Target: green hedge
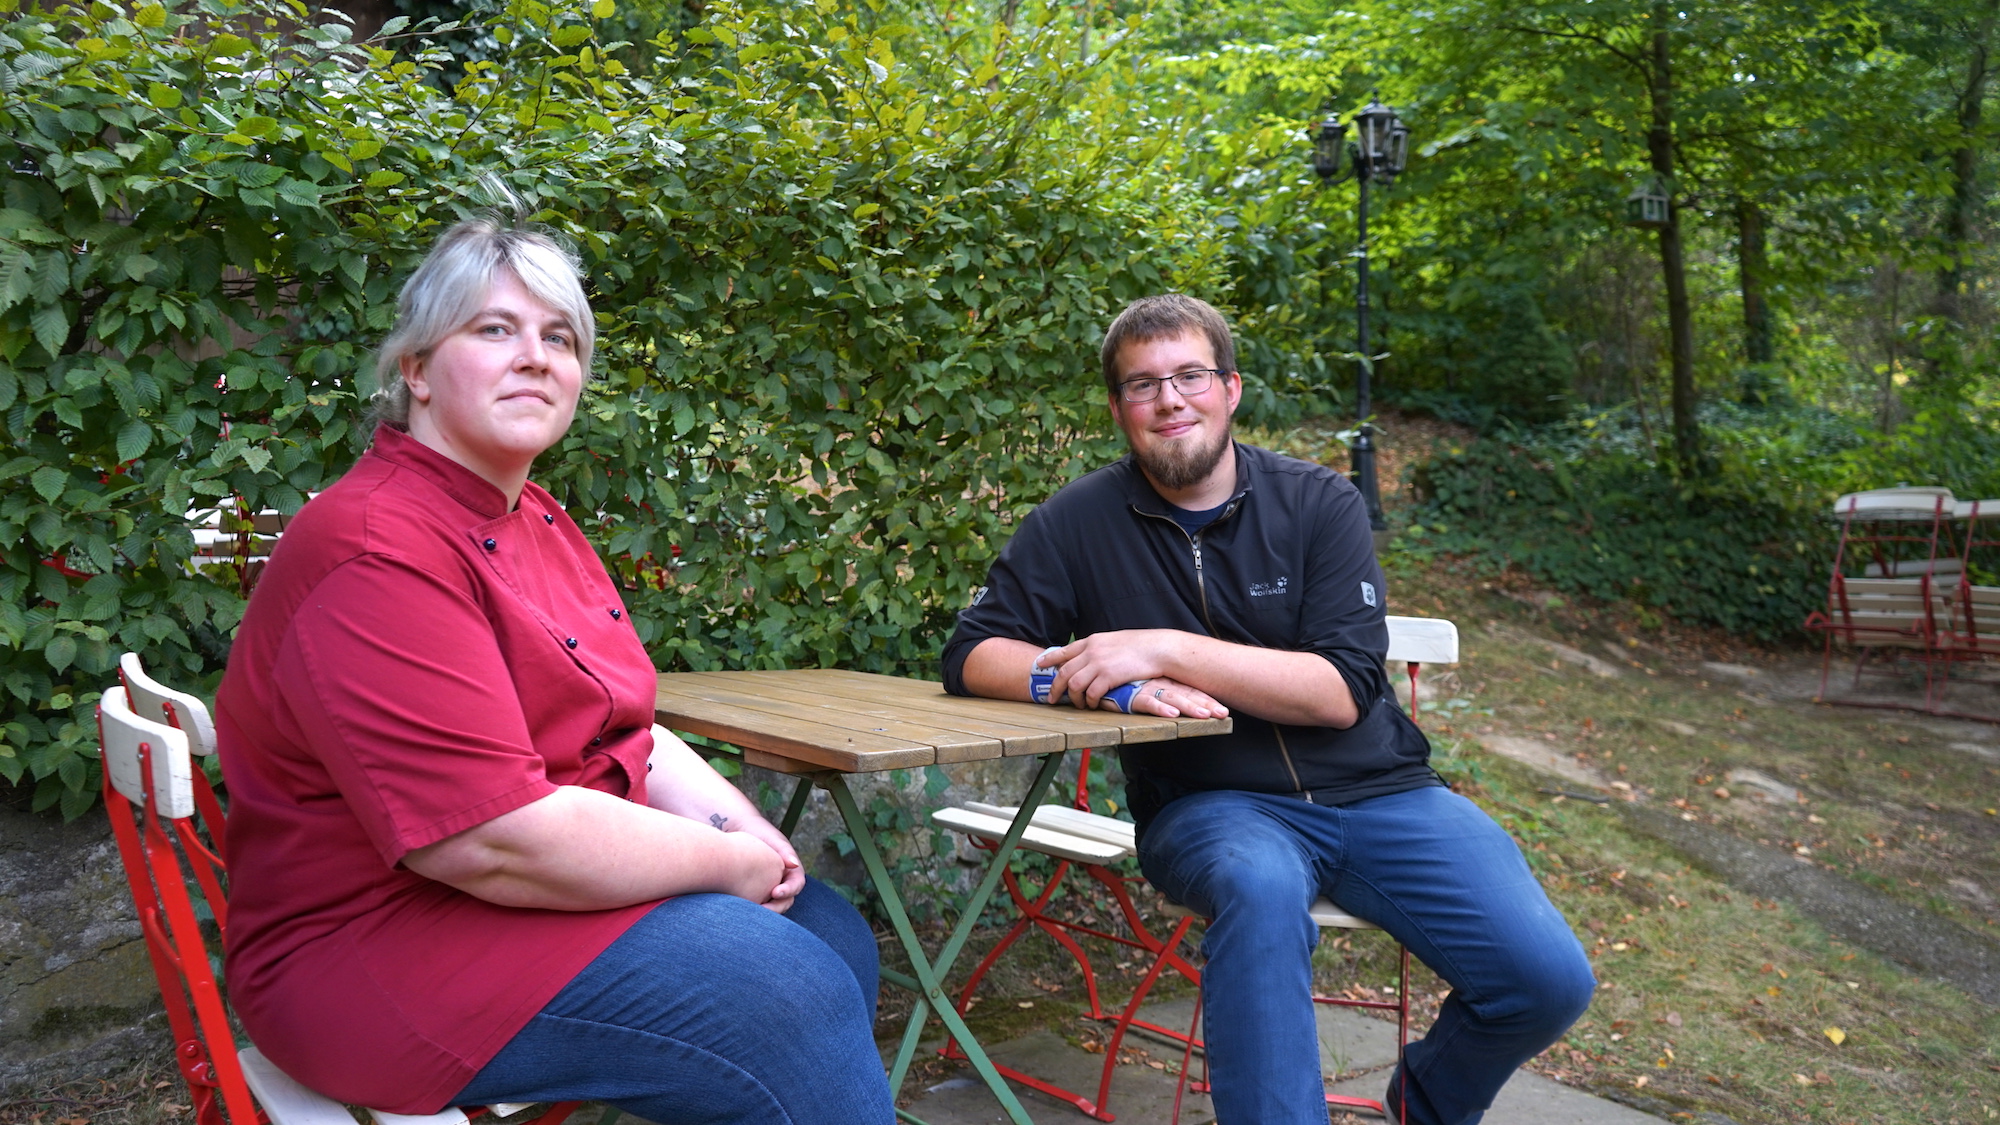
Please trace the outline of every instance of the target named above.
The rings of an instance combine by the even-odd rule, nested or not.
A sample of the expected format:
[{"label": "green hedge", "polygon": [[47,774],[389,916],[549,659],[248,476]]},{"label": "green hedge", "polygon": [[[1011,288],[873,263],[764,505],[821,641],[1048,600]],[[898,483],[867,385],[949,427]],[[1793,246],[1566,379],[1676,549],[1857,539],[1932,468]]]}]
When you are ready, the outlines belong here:
[{"label": "green hedge", "polygon": [[[76,816],[96,794],[92,701],[130,648],[174,682],[212,684],[243,606],[233,573],[193,574],[188,509],[219,504],[291,512],[345,469],[363,446],[368,349],[387,329],[397,287],[442,225],[492,200],[481,179],[492,174],[582,249],[602,332],[597,366],[573,431],[535,472],[593,535],[622,581],[654,658],[665,668],[824,665],[920,672],[1015,519],[1065,479],[1113,454],[1087,345],[1118,303],[1165,285],[1214,292],[1216,253],[1145,171],[1158,146],[1109,94],[1102,63],[1077,64],[1067,31],[1023,22],[1006,46],[1007,74],[974,48],[899,62],[913,32],[830,2],[741,8],[713,2],[702,26],[645,48],[597,41],[613,0],[582,8],[517,0],[490,29],[509,56],[470,64],[451,90],[436,77],[448,57],[397,20],[365,45],[293,2],[205,0],[23,12],[0,0],[0,205],[0,774]],[[658,57],[642,74],[618,58]]]}]

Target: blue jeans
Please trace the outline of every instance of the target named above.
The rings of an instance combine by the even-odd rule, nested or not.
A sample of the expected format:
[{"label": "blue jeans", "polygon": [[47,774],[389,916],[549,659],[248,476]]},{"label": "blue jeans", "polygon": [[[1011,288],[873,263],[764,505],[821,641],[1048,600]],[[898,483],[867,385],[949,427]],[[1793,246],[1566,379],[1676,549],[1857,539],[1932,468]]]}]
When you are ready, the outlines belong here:
[{"label": "blue jeans", "polygon": [[597,1099],[656,1122],[690,1125],[756,1122],[774,1125],[893,1125],[895,1117],[884,1069],[872,1035],[878,968],[876,943],[867,924],[842,897],[810,879],[785,916],[729,895],[699,894],[671,899],[649,912],[585,968],[492,1059],[455,1100],[455,1104]]},{"label": "blue jeans", "polygon": [[1203,1003],[1215,1111],[1220,1122],[1266,1125],[1324,1125],[1327,1120],[1311,991],[1311,954],[1319,935],[1306,910],[1318,894],[1385,930],[1453,987],[1432,1030],[1410,1048],[1391,1088],[1408,1072],[1406,1111],[1412,1125],[1468,1125],[1478,1122],[1514,1069],[1552,1044],[1588,1005],[1595,983],[1580,943],[1548,900],[1509,835],[1472,803],[1442,787],[1427,787],[1333,808],[1290,797],[1234,791],[1197,792],[1169,802],[1145,829],[1138,852],[1144,874],[1163,894],[1210,919],[1204,940]]}]

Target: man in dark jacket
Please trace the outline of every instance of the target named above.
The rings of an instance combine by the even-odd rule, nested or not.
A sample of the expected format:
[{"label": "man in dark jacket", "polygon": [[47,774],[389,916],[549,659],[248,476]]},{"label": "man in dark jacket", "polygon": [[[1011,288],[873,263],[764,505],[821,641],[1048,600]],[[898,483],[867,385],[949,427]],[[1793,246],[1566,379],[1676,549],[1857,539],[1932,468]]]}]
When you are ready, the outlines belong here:
[{"label": "man in dark jacket", "polygon": [[1387,1092],[1391,1113],[1421,1125],[1476,1123],[1514,1069],[1555,1041],[1586,1007],[1594,984],[1586,957],[1503,829],[1444,785],[1428,764],[1429,743],[1399,707],[1386,677],[1385,587],[1358,490],[1326,468],[1233,442],[1229,423],[1242,394],[1229,328],[1212,306],[1181,295],[1138,300],[1110,325],[1100,354],[1112,412],[1131,454],[1068,485],[1023,520],[945,648],[946,688],[957,694],[1114,707],[1167,716],[1235,716],[1233,734],[1119,748],[1145,876],[1168,897],[1205,915],[1204,1017],[1217,1119],[1235,1125],[1324,1125],[1326,1117],[1310,985],[1316,930],[1306,908],[1320,894],[1388,931],[1454,987],[1429,1035],[1410,1047]]}]

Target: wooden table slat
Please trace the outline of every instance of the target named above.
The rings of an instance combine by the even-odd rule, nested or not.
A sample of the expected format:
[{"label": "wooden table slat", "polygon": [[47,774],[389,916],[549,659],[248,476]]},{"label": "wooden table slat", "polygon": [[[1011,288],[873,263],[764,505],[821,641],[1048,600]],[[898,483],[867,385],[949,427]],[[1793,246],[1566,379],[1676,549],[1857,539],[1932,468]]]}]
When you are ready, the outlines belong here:
[{"label": "wooden table slat", "polygon": [[918,719],[898,718],[824,706],[817,698],[773,684],[728,673],[677,675],[669,685],[663,683],[661,691],[682,698],[694,698],[823,725],[832,730],[885,736],[911,744],[932,746],[940,763],[981,760],[1002,757],[1002,742],[998,738],[963,732]]},{"label": "wooden table slat", "polygon": [[[941,683],[835,669],[814,669],[780,674],[821,679],[894,698],[898,706],[956,714],[982,715],[1006,721],[1027,722],[1066,734],[1069,749],[1169,740],[1182,736],[1183,724],[1196,721],[1214,729],[1199,729],[1198,733],[1221,733],[1229,730],[1229,720],[1178,720],[1146,715],[1126,715],[1110,711],[1081,711],[1068,707],[1039,707],[1017,702],[945,695]],[[1024,717],[1023,707],[1033,707],[1032,715]]]},{"label": "wooden table slat", "polygon": [[[944,694],[944,686],[934,681],[899,681],[894,677],[832,669],[803,669],[794,673],[715,673],[732,677],[754,677],[795,691],[803,686],[810,691],[878,701],[903,713],[922,716],[927,723],[949,724],[950,720],[965,717],[1033,727],[1065,739],[1061,749],[1072,751],[1081,747],[1114,747],[1125,740],[1123,723],[1141,719],[1172,735],[1172,721],[1111,713],[1086,713],[1062,707],[1035,707],[1029,703],[1009,703],[1003,699],[980,699]],[[1009,753],[1035,753],[1010,749]]]},{"label": "wooden table slat", "polygon": [[[1048,753],[1068,748],[1064,734],[1014,721],[1007,722],[948,710],[916,710],[901,700],[885,700],[878,696],[860,698],[829,683],[803,684],[788,672],[679,673],[692,680],[741,687],[746,681],[783,690],[785,697],[813,708],[849,714],[868,721],[862,729],[871,729],[884,718],[905,726],[912,723],[926,724],[943,730],[997,742],[1001,755],[1014,756]],[[991,753],[960,752],[957,745],[938,744],[939,764],[994,757]]]},{"label": "wooden table slat", "polygon": [[936,752],[932,746],[914,744],[880,735],[840,730],[821,724],[704,700],[663,689],[656,698],[656,719],[669,728],[758,750],[783,755],[818,766],[849,772],[867,772],[935,764]]}]

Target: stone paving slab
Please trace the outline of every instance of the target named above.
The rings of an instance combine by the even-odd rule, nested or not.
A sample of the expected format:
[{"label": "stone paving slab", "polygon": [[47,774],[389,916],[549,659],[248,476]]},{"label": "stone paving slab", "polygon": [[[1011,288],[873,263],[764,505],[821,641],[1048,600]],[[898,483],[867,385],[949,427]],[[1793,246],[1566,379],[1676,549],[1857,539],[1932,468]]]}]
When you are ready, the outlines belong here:
[{"label": "stone paving slab", "polygon": [[[1526,1072],[1517,1072],[1485,1116],[1483,1125],[1658,1125],[1661,1119]],[[1336,1008],[1317,1008],[1323,1068],[1329,1074],[1356,1074],[1334,1086],[1334,1092],[1376,1100],[1381,1096],[1395,1052],[1395,1025]],[[991,1054],[1002,1063],[1052,1080],[1094,1099],[1103,1057],[1077,1050],[1051,1031],[1038,1031],[1019,1039],[991,1046]],[[969,1066],[921,1093],[906,1109],[931,1125],[1005,1125],[1006,1118]],[[1176,1083],[1174,1075],[1141,1064],[1117,1067],[1107,1108],[1127,1125],[1169,1125]],[[1070,1105],[1016,1084],[1016,1091],[1036,1125],[1086,1125],[1092,1120]],[[1192,1012],[1192,998],[1148,1006],[1141,1016],[1164,1026],[1185,1026]],[[1212,1125],[1215,1116],[1206,1096],[1186,1093],[1180,1119],[1184,1125]],[[1178,1066],[1180,1048],[1136,1035],[1128,1041],[1155,1059]]]}]

